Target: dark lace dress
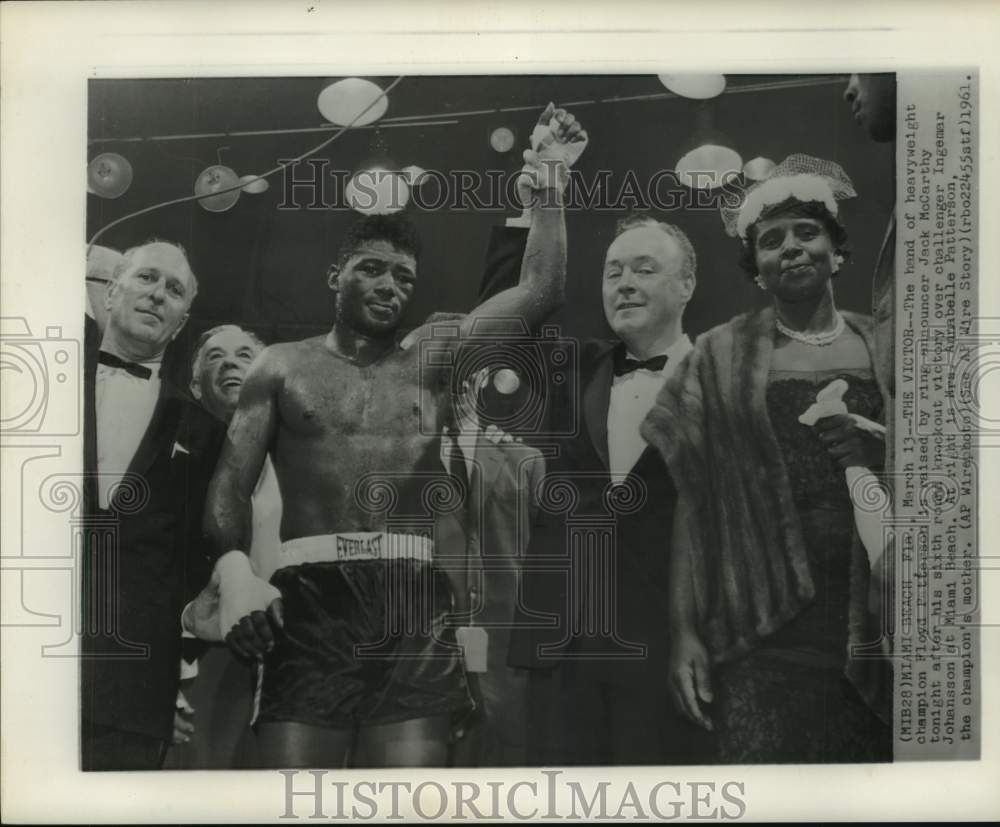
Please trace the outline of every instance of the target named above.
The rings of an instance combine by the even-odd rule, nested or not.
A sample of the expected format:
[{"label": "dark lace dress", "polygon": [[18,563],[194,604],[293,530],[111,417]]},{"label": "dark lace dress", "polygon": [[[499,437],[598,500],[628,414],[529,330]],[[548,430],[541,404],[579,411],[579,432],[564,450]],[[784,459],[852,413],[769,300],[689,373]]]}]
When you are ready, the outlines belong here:
[{"label": "dark lace dress", "polygon": [[812,428],[798,423],[798,418],[815,400],[817,392],[838,377],[849,383],[844,399],[849,411],[877,421],[882,414],[881,396],[870,369],[813,372],[771,371],[768,382],[767,403],[771,423],[781,449],[803,533],[816,595],[808,606],[749,655],[721,669],[717,677],[717,730],[723,763],[752,763],[855,762],[891,760],[891,731],[873,714],[843,675],[847,654],[849,584],[854,518],[843,469],[828,454]]}]

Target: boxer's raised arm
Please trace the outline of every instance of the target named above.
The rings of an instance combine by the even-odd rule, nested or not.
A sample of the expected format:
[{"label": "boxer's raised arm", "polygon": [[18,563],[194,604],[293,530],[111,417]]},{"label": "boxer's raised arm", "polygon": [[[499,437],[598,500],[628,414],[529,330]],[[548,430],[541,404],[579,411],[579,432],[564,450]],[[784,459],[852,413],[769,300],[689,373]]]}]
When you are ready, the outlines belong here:
[{"label": "boxer's raised arm", "polygon": [[478,332],[491,332],[486,322],[513,317],[522,318],[529,328],[534,328],[563,301],[566,271],[566,230],[563,203],[563,191],[568,180],[568,170],[586,146],[588,136],[571,114],[550,104],[542,114],[532,137],[532,148],[525,152],[525,165],[518,183],[519,194],[526,207],[530,207],[531,221],[518,284],[486,300],[471,312],[461,325],[461,334],[466,336]]},{"label": "boxer's raised arm", "polygon": [[245,376],[237,409],[231,421],[216,470],[209,486],[205,516],[205,530],[211,539],[215,557],[235,549],[248,553],[252,537],[252,506],[251,497],[259,478],[277,426],[276,394],[282,380],[274,347],[269,347],[261,353]]},{"label": "boxer's raised arm", "polygon": [[533,329],[564,301],[564,291],[566,272],[566,229],[560,194],[553,190],[547,196],[547,205],[533,207],[531,227],[528,235],[519,283],[486,300],[472,311],[461,324],[462,337],[481,332],[491,332],[485,321],[516,317],[524,320],[529,329]]}]

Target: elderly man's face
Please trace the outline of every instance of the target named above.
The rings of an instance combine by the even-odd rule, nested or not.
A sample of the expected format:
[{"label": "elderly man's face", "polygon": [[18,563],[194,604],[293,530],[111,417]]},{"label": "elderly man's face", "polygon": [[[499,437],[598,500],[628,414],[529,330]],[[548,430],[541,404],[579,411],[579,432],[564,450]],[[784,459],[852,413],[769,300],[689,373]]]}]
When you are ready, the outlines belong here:
[{"label": "elderly man's face", "polygon": [[196,290],[194,277],[182,252],[170,244],[154,243],[140,248],[134,252],[120,276],[110,285],[105,301],[105,307],[109,312],[108,325],[118,341],[128,346],[129,350],[157,356],[184,326]]},{"label": "elderly man's face", "polygon": [[220,419],[228,421],[235,411],[246,372],[258,353],[258,347],[245,332],[237,328],[230,328],[218,332],[204,343],[197,373],[192,380],[192,392],[208,411]]},{"label": "elderly man's face", "polygon": [[617,237],[607,250],[602,287],[602,295],[606,318],[612,330],[622,339],[630,334],[664,329],[681,318],[694,289],[693,279],[682,277],[683,253],[676,240],[654,226],[640,226],[626,231]]}]

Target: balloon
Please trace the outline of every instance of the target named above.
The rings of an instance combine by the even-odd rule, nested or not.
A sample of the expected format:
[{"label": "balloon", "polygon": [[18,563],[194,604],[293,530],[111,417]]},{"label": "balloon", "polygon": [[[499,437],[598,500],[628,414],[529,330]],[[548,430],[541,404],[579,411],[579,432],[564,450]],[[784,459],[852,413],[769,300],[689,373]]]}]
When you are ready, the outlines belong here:
[{"label": "balloon", "polygon": [[399,212],[408,202],[410,193],[406,178],[403,173],[381,168],[372,168],[359,171],[349,181],[345,188],[345,197],[351,208],[365,215],[381,215]]},{"label": "balloon", "polygon": [[743,174],[749,180],[756,181],[764,179],[775,167],[775,162],[770,159],[761,156],[748,161],[743,168]]},{"label": "balloon", "polygon": [[502,394],[509,395],[517,391],[520,385],[520,379],[515,371],[508,368],[502,368],[495,373],[493,380],[494,387]]},{"label": "balloon", "polygon": [[252,194],[259,194],[267,191],[270,185],[267,179],[255,175],[252,174],[239,177],[239,181],[244,184],[242,191]]},{"label": "balloon", "polygon": [[230,209],[238,200],[240,193],[239,188],[220,195],[212,194],[238,185],[240,180],[233,170],[225,166],[219,165],[213,165],[203,170],[196,180],[194,189],[196,195],[210,196],[199,199],[198,203],[205,209],[211,212],[221,212]]},{"label": "balloon", "polygon": [[405,175],[410,188],[415,187],[420,185],[427,172],[425,169],[416,165],[410,165],[404,168],[400,171]]},{"label": "balloon", "polygon": [[689,151],[678,161],[675,167],[679,180],[689,187],[712,190],[737,177],[742,167],[742,159],[737,151],[727,146],[714,144],[704,144]]},{"label": "balloon", "polygon": [[670,91],[679,96],[691,99],[709,99],[715,97],[723,92],[726,86],[725,76],[720,74],[681,74],[677,75],[657,75],[660,82]]},{"label": "balloon", "polygon": [[512,148],[515,142],[515,137],[512,131],[506,127],[500,127],[493,130],[490,136],[490,143],[493,149],[500,153],[506,153]]},{"label": "balloon", "polygon": [[111,199],[119,197],[127,191],[133,179],[133,170],[128,160],[119,154],[115,153],[102,153],[93,159],[88,165],[87,173],[88,191],[102,197]]},{"label": "balloon", "polygon": [[377,84],[360,78],[347,78],[330,84],[321,91],[317,100],[318,109],[325,119],[337,125],[361,127],[377,120],[387,111],[388,99]]}]

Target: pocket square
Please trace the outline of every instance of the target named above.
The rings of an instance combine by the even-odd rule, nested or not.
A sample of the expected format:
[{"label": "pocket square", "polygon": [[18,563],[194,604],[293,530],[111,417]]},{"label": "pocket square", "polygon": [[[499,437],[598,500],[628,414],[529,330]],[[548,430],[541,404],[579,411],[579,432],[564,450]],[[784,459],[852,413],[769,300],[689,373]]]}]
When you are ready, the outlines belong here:
[{"label": "pocket square", "polygon": [[186,448],[180,443],[175,441],[172,448],[171,459],[178,454],[190,455],[190,451]]}]

